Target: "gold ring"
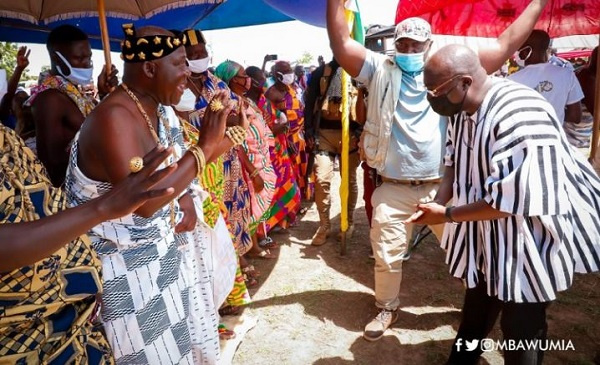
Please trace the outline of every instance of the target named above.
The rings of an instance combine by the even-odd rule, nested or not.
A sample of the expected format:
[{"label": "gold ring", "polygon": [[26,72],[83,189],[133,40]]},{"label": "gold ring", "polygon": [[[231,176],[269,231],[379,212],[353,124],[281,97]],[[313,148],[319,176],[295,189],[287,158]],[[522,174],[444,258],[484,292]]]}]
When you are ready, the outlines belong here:
[{"label": "gold ring", "polygon": [[225,108],[224,107],[224,106],[219,100],[213,99],[210,104],[210,109],[214,112],[218,112]]},{"label": "gold ring", "polygon": [[137,156],[138,157],[133,157],[129,162],[129,166],[130,170],[132,173],[136,173],[142,170],[144,166],[143,160],[141,157]]}]

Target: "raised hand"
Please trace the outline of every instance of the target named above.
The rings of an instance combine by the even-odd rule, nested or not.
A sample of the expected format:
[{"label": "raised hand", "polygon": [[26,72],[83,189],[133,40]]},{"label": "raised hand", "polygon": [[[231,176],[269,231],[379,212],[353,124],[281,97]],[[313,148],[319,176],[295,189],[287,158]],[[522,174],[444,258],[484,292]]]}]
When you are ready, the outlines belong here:
[{"label": "raised hand", "polygon": [[111,92],[118,84],[118,80],[117,76],[118,72],[117,68],[113,65],[111,65],[111,70],[108,74],[106,66],[103,67],[101,72],[97,80],[97,85],[98,91],[100,96],[103,96]]},{"label": "raised hand", "polygon": [[159,183],[172,173],[176,167],[176,163],[158,171],[155,171],[158,167],[168,156],[172,154],[172,148],[165,149],[159,145],[148,153],[144,158],[144,167],[138,173],[132,173],[124,180],[115,186],[111,191],[99,198],[99,209],[102,215],[110,219],[117,218],[131,213],[135,211],[147,201],[168,196],[174,193],[173,187],[158,189],[152,188]]},{"label": "raised hand", "polygon": [[235,105],[229,97],[229,92],[225,90],[220,90],[214,95],[209,104],[204,115],[201,128],[199,132],[199,136],[198,145],[204,152],[207,162],[218,156],[213,156],[213,154],[219,145],[224,138],[227,118]]},{"label": "raised hand", "polygon": [[30,54],[31,50],[28,50],[27,46],[23,46],[18,49],[17,54],[17,62],[16,67],[19,69],[23,70],[27,68],[29,64],[29,60],[28,58]]}]

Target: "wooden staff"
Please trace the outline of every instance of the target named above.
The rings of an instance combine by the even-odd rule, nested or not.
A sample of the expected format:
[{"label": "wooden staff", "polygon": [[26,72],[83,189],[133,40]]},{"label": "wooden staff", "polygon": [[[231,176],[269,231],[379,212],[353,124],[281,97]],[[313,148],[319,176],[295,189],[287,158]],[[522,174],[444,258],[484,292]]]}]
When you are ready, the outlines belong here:
[{"label": "wooden staff", "polygon": [[106,17],[104,0],[97,0],[98,13],[99,17],[99,22],[101,33],[101,39],[102,41],[104,54],[106,71],[107,75],[110,75],[111,67],[112,65],[110,51],[110,45]]}]

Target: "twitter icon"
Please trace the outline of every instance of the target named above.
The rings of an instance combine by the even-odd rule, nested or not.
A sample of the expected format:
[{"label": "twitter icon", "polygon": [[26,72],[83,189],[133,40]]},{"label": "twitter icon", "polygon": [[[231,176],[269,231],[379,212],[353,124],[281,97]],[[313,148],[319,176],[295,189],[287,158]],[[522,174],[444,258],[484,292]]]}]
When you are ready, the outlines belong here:
[{"label": "twitter icon", "polygon": [[474,351],[478,348],[479,340],[477,339],[475,339],[471,341],[467,340],[465,342],[467,351]]}]

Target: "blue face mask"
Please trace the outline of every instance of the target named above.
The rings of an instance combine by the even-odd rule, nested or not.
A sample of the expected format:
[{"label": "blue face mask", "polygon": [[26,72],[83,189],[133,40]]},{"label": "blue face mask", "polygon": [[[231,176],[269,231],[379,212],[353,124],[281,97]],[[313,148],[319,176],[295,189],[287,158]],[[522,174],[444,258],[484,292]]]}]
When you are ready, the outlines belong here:
[{"label": "blue face mask", "polygon": [[399,53],[397,52],[395,56],[395,62],[403,71],[408,72],[421,72],[424,67],[424,52],[418,53]]}]

